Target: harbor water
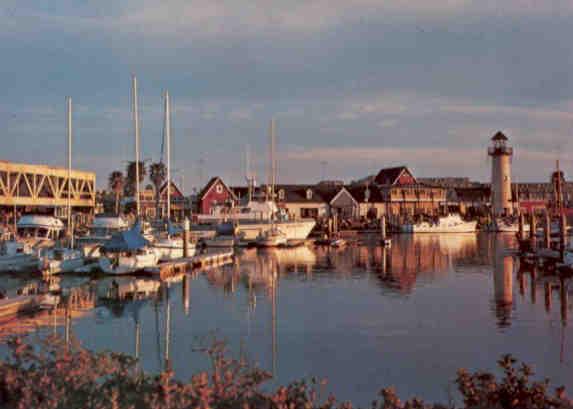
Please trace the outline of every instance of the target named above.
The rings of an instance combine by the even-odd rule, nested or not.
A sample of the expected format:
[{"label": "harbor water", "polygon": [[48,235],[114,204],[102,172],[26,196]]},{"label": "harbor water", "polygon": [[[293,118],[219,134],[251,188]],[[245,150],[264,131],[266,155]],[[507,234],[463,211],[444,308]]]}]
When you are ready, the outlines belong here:
[{"label": "harbor water", "polygon": [[[531,365],[540,376],[550,378],[554,386],[562,385],[573,389],[573,337],[568,315],[571,308],[567,291],[560,291],[559,282],[520,266],[507,250],[515,245],[513,235],[476,234],[436,235],[394,235],[391,249],[383,249],[374,240],[339,248],[306,246],[290,249],[240,250],[233,264],[193,273],[167,283],[131,278],[90,280],[82,277],[63,277],[58,279],[58,285],[78,294],[67,332],[62,310],[9,321],[0,325],[0,336],[4,341],[9,334],[28,333],[33,338],[54,333],[73,336],[85,347],[96,350],[109,350],[137,355],[144,370],[156,373],[169,365],[180,380],[188,380],[193,373],[210,368],[208,360],[197,348],[215,338],[225,340],[236,357],[240,354],[275,375],[269,386],[312,377],[327,380],[326,390],[342,400],[351,400],[363,406],[368,405],[382,387],[394,386],[402,398],[417,396],[426,400],[445,402],[456,393],[453,382],[458,368],[494,370],[501,354],[509,353]],[[0,285],[9,292],[30,283],[30,278],[6,275],[0,278]],[[0,352],[7,353],[3,340]]]}]

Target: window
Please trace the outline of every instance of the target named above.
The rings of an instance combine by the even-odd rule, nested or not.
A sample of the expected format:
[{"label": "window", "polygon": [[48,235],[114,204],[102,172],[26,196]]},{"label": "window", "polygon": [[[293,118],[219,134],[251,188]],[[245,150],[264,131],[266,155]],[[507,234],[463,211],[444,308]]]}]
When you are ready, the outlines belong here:
[{"label": "window", "polygon": [[306,198],[307,200],[311,200],[313,195],[313,193],[311,189],[307,189],[306,192]]},{"label": "window", "polygon": [[217,184],[215,188],[216,192],[220,194],[223,193],[223,189],[222,185],[218,184]]},{"label": "window", "polygon": [[284,189],[280,189],[282,190],[279,190],[278,195],[279,200],[284,200],[285,198],[285,193]]}]

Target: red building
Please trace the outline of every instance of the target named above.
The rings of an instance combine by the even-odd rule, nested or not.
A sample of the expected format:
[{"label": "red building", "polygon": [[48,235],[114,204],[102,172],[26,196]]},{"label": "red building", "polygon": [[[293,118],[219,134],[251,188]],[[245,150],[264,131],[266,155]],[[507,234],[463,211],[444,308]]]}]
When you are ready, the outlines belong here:
[{"label": "red building", "polygon": [[203,214],[211,214],[214,207],[224,205],[234,206],[237,202],[237,198],[231,189],[224,183],[220,177],[213,177],[201,191],[197,197],[198,203],[198,213]]}]

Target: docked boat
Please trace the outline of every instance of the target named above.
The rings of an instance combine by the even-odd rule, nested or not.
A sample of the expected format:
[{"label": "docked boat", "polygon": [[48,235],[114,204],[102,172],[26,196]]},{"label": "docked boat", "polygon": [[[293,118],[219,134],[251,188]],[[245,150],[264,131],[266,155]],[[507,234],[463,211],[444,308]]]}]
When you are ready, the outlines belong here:
[{"label": "docked boat", "polygon": [[[488,232],[511,233],[515,233],[519,232],[519,221],[512,217],[499,217],[493,219],[490,223],[486,224],[483,228],[483,230]],[[523,226],[524,232],[529,232],[530,228],[529,224],[526,224]]]},{"label": "docked boat", "polygon": [[451,214],[444,217],[439,217],[432,220],[423,220],[416,223],[405,223],[400,226],[400,232],[403,233],[474,233],[477,229],[477,221],[466,221],[461,218],[459,214]]},{"label": "docked boat", "polygon": [[263,232],[257,237],[256,242],[257,247],[276,247],[283,246],[287,245],[288,241],[286,234],[279,229],[277,226]]},{"label": "docked boat", "polygon": [[133,274],[146,268],[155,267],[159,261],[159,256],[155,250],[146,239],[142,236],[140,223],[136,222],[134,226],[128,230],[114,234],[109,242],[102,247],[103,256],[99,260],[99,267],[105,274],[116,275]]},{"label": "docked boat", "polygon": [[16,238],[3,242],[0,252],[0,272],[32,272],[38,270],[38,263],[42,249],[53,246],[54,242],[59,238],[64,228],[63,222],[55,217],[40,215],[25,215],[18,221]]},{"label": "docked boat", "polygon": [[237,206],[230,211],[225,211],[223,208],[215,209],[211,215],[198,215],[199,222],[203,224],[213,224],[218,226],[222,224],[230,223],[236,225],[236,234],[242,243],[254,242],[262,234],[274,226],[280,229],[286,235],[288,242],[306,240],[317,222],[313,219],[292,220],[280,209],[278,209],[275,203],[271,201],[259,201],[253,200],[243,205]]},{"label": "docked boat", "polygon": [[74,272],[78,269],[84,266],[85,262],[84,254],[82,250],[62,247],[53,247],[55,248],[46,249],[41,255],[38,261],[38,270],[45,274],[49,275]]},{"label": "docked boat", "polygon": [[78,247],[83,249],[84,256],[89,257],[96,258],[100,256],[99,248],[105,243],[110,240],[113,234],[116,233],[127,230],[129,228],[129,224],[127,220],[120,216],[97,215],[90,226],[86,235],[77,238]]},{"label": "docked boat", "polygon": [[[169,236],[161,238],[155,240],[152,245],[159,258],[160,261],[166,261],[180,258],[184,257],[184,245],[182,237],[172,237]],[[190,241],[187,244],[187,256],[191,257],[195,254],[196,248],[196,244]]]}]

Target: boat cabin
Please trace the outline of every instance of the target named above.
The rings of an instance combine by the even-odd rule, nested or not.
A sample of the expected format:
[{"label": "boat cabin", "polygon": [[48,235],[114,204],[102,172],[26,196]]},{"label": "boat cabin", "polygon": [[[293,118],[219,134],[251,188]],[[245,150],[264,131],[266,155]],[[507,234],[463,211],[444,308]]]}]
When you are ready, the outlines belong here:
[{"label": "boat cabin", "polygon": [[51,240],[55,240],[59,239],[64,228],[64,224],[61,220],[51,216],[37,215],[23,215],[17,223],[17,235],[23,239],[30,238]]}]

